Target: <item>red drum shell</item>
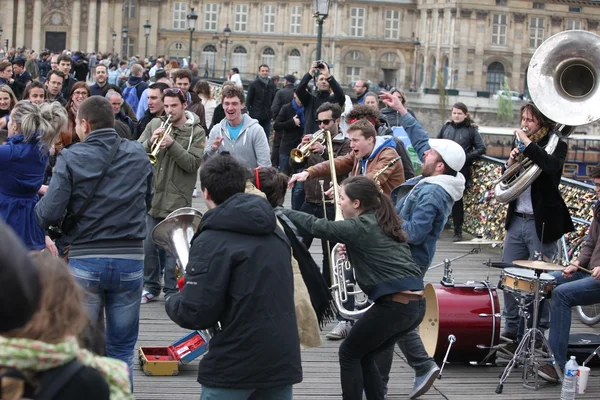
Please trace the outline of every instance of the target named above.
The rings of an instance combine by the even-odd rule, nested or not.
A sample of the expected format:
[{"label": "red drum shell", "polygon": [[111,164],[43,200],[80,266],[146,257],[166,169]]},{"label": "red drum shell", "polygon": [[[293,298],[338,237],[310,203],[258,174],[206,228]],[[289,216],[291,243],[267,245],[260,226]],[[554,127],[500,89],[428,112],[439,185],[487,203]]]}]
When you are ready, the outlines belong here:
[{"label": "red drum shell", "polygon": [[427,284],[425,288],[426,306],[426,313],[419,327],[421,339],[429,355],[439,362],[443,360],[449,345],[448,335],[454,335],[456,339],[448,357],[448,361],[465,362],[482,362],[490,352],[490,347],[499,344],[500,328],[500,308],[496,289],[483,282],[476,282],[472,284],[458,284],[450,286]]}]

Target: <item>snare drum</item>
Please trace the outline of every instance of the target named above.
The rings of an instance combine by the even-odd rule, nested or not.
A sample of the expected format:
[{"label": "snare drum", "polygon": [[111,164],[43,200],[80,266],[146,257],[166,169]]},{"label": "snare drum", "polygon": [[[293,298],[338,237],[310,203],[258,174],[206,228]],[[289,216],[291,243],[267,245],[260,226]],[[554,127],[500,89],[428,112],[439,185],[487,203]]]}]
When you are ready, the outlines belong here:
[{"label": "snare drum", "polygon": [[[520,268],[505,268],[501,274],[499,286],[502,290],[513,293],[529,295],[535,294],[536,276],[534,271],[530,269]],[[540,293],[546,295],[550,293],[554,285],[555,279],[553,276],[547,273],[541,273],[540,280]]]},{"label": "snare drum", "polygon": [[427,284],[424,291],[426,302],[426,313],[419,327],[420,335],[425,348],[429,355],[439,362],[443,360],[449,345],[448,337],[453,334],[456,339],[448,356],[448,361],[465,362],[482,362],[492,352],[491,348],[499,343],[501,313],[496,289],[485,282],[475,282],[471,284],[458,284],[450,286]]}]

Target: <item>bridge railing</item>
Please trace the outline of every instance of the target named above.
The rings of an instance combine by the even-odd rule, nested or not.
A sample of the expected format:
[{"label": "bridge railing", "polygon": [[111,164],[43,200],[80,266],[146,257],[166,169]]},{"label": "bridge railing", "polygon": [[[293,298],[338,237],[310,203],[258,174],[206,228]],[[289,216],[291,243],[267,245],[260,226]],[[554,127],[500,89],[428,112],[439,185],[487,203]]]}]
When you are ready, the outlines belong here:
[{"label": "bridge railing", "polygon": [[[463,229],[474,235],[495,240],[503,241],[505,234],[505,219],[508,206],[497,201],[494,196],[493,189],[493,184],[501,175],[501,171],[504,160],[483,156],[473,164],[472,179],[472,185],[466,190],[464,198],[465,218]],[[596,198],[592,185],[587,184],[571,179],[563,178],[559,187],[563,198],[569,209],[571,216],[580,218],[591,222],[593,214],[593,205]],[[584,224],[574,223],[575,231],[567,234],[567,243],[571,244],[587,234],[588,226]]]}]

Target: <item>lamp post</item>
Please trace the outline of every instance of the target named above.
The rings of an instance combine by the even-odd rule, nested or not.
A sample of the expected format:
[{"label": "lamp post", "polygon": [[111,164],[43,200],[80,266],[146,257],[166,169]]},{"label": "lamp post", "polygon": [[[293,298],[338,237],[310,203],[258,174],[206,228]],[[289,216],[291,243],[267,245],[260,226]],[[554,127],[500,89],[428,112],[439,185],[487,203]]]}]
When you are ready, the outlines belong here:
[{"label": "lamp post", "polygon": [[[221,48],[223,44],[225,44],[225,53],[223,56],[223,77],[225,78],[227,75],[227,64],[228,44],[234,43],[229,41],[229,37],[230,37],[232,31],[229,27],[229,24],[227,24],[225,30],[224,28],[223,33],[226,39],[220,40],[218,35],[216,31],[213,36],[213,40],[217,41],[219,44]],[[215,68],[213,64],[213,66],[213,76]]]},{"label": "lamp post", "polygon": [[151,29],[151,25],[149,22],[149,20],[147,20],[145,24],[143,26],[144,30],[145,42],[145,58],[148,58],[148,40],[150,33]]},{"label": "lamp post", "polygon": [[415,48],[414,55],[415,60],[414,63],[414,73],[413,86],[415,91],[417,91],[417,72],[418,54],[420,46],[421,45],[418,39],[418,37],[414,43],[414,50]]},{"label": "lamp post", "polygon": [[190,32],[189,54],[188,59],[188,66],[191,70],[192,56],[192,50],[193,32],[195,31],[196,27],[196,23],[198,18],[198,14],[196,13],[194,8],[191,8],[190,12],[187,16],[187,23],[188,29]]},{"label": "lamp post", "polygon": [[128,37],[128,30],[127,28],[123,28],[122,31],[122,35],[124,46],[125,59],[128,59],[128,54],[129,48],[127,39]]},{"label": "lamp post", "polygon": [[[216,58],[217,54],[216,51],[216,47],[215,49],[215,53],[213,57],[212,74],[213,79],[215,77],[216,67]],[[219,38],[217,32],[215,32],[212,39],[217,43],[219,43],[220,45]]]},{"label": "lamp post", "polygon": [[318,26],[317,40],[316,57],[317,60],[321,60],[322,32],[323,34],[323,22],[328,16],[330,4],[330,0],[314,0],[314,16],[317,20]]},{"label": "lamp post", "polygon": [[112,50],[113,56],[115,53],[115,43],[117,38],[117,34],[118,33],[114,32],[112,34],[112,39],[113,43]]}]

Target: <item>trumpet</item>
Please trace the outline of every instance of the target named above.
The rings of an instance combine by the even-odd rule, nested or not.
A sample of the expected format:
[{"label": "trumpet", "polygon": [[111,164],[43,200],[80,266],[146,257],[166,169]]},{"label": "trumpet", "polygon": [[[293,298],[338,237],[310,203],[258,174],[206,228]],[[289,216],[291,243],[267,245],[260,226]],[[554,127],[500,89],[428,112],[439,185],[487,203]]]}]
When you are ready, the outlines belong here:
[{"label": "trumpet", "polygon": [[326,131],[322,129],[313,134],[311,140],[306,144],[299,148],[293,149],[290,152],[290,161],[291,165],[294,169],[298,169],[302,167],[306,162],[311,153],[310,148],[317,142],[324,146],[327,139],[326,138]]},{"label": "trumpet", "polygon": [[151,144],[150,151],[148,154],[149,159],[152,165],[156,164],[158,160],[158,154],[160,151],[160,147],[166,136],[170,135],[172,131],[172,124],[169,122],[172,115],[168,115],[167,119],[161,123],[160,128],[164,128],[164,132]]}]

